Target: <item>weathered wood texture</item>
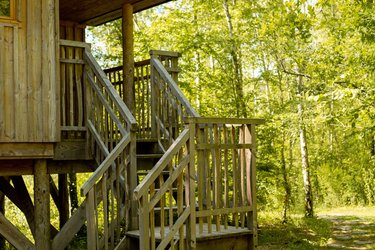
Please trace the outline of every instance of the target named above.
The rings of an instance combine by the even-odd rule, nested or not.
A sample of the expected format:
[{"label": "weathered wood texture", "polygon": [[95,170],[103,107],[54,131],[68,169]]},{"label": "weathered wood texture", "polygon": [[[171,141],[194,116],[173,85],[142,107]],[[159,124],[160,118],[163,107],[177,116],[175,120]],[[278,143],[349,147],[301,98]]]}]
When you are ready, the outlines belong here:
[{"label": "weathered wood texture", "polygon": [[[84,78],[83,71],[84,67],[83,54],[85,48],[74,46],[74,44],[65,43],[61,42],[59,51],[60,55],[60,82],[61,104],[60,108],[61,118],[61,136],[62,140],[73,139],[85,139],[86,133],[86,110]],[[73,41],[84,42],[85,38],[85,26],[70,22],[62,21],[60,24],[60,39],[64,39],[64,41]]]},{"label": "weathered wood texture", "polygon": [[185,127],[185,118],[190,117],[199,117],[199,115],[177,85],[177,72],[178,74],[177,62],[179,54],[174,52],[156,51],[151,51],[151,119],[152,121],[151,134],[153,138],[157,138],[160,142],[164,140],[168,141],[170,146]]},{"label": "weathered wood texture", "polygon": [[[190,103],[182,93],[178,86],[178,59],[181,55],[177,52],[159,51],[150,51],[152,59],[134,63],[134,79],[135,101],[135,108],[134,115],[139,125],[137,134],[139,138],[153,138],[166,139],[170,145],[184,128],[184,117],[191,116],[199,116]],[[121,95],[124,91],[123,82],[124,78],[123,67],[121,66],[105,70],[106,75]],[[153,78],[150,77],[152,72]]]},{"label": "weathered wood texture", "polygon": [[36,249],[50,249],[51,244],[50,239],[51,232],[50,231],[50,199],[49,180],[49,176],[47,172],[47,160],[38,160],[35,162],[34,181],[34,195],[35,217],[35,241]]},{"label": "weathered wood texture", "polygon": [[[134,192],[139,204],[140,247],[145,250],[156,248],[156,242],[155,235],[160,234],[158,249],[163,249],[170,245],[179,244],[179,249],[183,249],[184,241],[175,242],[176,238],[185,238],[185,232],[184,225],[188,220],[191,213],[195,208],[194,200],[190,200],[190,185],[194,186],[193,181],[190,177],[191,172],[194,167],[190,163],[189,147],[190,129],[185,129],[175,141],[159,161],[136,188]],[[155,211],[157,207],[159,215],[156,220]],[[160,230],[156,231],[155,225],[160,225]]]},{"label": "weathered wood texture", "polygon": [[134,226],[132,222],[136,220],[136,216],[135,203],[131,195],[136,185],[136,168],[135,133],[137,129],[137,125],[133,116],[113,86],[99,66],[87,48],[84,52],[85,71],[86,101],[88,102],[87,123],[89,134],[89,140],[94,157],[99,166],[81,188],[81,195],[86,196],[86,206],[88,249],[95,249],[99,248],[112,249],[122,242],[120,223],[125,219],[125,224],[130,228]]},{"label": "weathered wood texture", "polygon": [[[134,63],[134,78],[135,100],[135,110],[133,114],[137,121],[138,125],[138,137],[143,138],[151,138],[151,100],[150,69],[150,60],[146,60]],[[123,98],[124,89],[123,78],[123,67],[122,66],[113,68],[104,71],[109,79],[116,89],[119,94]]]},{"label": "weathered wood texture", "polygon": [[16,22],[0,22],[0,142],[54,142],[59,140],[59,123],[58,106],[59,100],[57,79],[58,73],[57,55],[58,35],[58,10],[56,0],[38,0],[32,1],[20,0],[16,9]]}]

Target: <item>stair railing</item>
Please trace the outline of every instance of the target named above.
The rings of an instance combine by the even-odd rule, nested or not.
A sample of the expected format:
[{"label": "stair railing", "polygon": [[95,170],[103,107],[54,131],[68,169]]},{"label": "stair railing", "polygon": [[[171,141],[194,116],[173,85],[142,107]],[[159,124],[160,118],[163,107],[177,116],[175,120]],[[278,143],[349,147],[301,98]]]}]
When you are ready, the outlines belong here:
[{"label": "stair railing", "polygon": [[[134,67],[134,79],[135,101],[135,106],[136,104],[134,115],[136,120],[138,124],[137,138],[151,138],[151,110],[150,101],[151,97],[150,72],[150,59],[149,59],[138,62],[135,62]],[[123,85],[123,66],[118,66],[120,67],[116,67],[104,70],[108,78],[122,98],[124,93]]]},{"label": "stair railing", "polygon": [[185,117],[199,117],[199,114],[195,110],[177,85],[175,77],[168,72],[167,68],[172,68],[174,62],[168,58],[176,57],[176,52],[155,51],[151,51],[151,106],[152,128],[152,134],[154,138],[157,138],[161,147],[165,147],[165,141],[167,142],[167,146],[171,145],[178,136],[185,128]]},{"label": "stair railing", "polygon": [[[88,131],[87,139],[91,152],[99,166],[83,185],[80,194],[86,198],[78,210],[66,224],[53,242],[53,249],[62,249],[69,243],[61,241],[64,239],[69,242],[86,219],[87,223],[87,249],[114,249],[121,246],[126,242],[122,225],[125,224],[126,230],[137,226],[136,204],[131,195],[136,185],[136,139],[137,123],[129,110],[90,52],[88,44],[79,42],[62,40],[60,45],[74,47],[83,49],[83,56],[82,63],[83,67],[84,95],[86,107],[85,114]],[[66,235],[59,235],[62,231]]]},{"label": "stair railing", "polygon": [[[136,188],[134,192],[135,197],[138,201],[139,207],[139,221],[140,243],[140,249],[146,250],[153,249],[164,249],[168,247],[171,249],[185,249],[183,248],[187,241],[190,246],[195,246],[195,224],[190,221],[194,216],[195,211],[194,190],[194,165],[190,164],[194,161],[193,157],[194,151],[191,147],[195,144],[190,140],[191,132],[190,128],[185,128],[172,144],[159,161]],[[157,244],[156,235],[160,236],[160,241]],[[155,213],[158,208],[158,217]],[[185,243],[184,239],[186,234],[186,241]]]}]

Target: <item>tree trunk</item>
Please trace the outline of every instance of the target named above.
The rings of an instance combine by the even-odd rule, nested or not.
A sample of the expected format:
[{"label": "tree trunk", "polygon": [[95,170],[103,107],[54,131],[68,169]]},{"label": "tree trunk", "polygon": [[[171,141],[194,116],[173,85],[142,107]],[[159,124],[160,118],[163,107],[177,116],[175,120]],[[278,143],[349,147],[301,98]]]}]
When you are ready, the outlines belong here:
[{"label": "tree trunk", "polygon": [[281,163],[283,179],[284,192],[284,204],[282,217],[283,223],[287,223],[287,214],[289,207],[290,195],[291,191],[290,186],[288,179],[288,176],[286,167],[285,148],[285,132],[283,127],[282,132],[282,137],[281,156]]},{"label": "tree trunk", "polygon": [[229,10],[229,6],[228,5],[227,0],[223,0],[223,5],[225,14],[227,21],[229,33],[230,41],[230,53],[232,60],[233,67],[234,73],[234,78],[236,107],[237,116],[240,116],[245,118],[247,117],[246,104],[244,98],[242,71],[240,56],[240,52],[235,40],[234,35],[232,20]]},{"label": "tree trunk", "polygon": [[298,88],[297,86],[299,100],[298,107],[299,126],[300,134],[300,145],[302,164],[302,169],[303,181],[305,196],[305,203],[304,201],[305,209],[305,217],[314,217],[313,208],[313,204],[312,187],[310,179],[310,168],[308,158],[308,150],[306,136],[306,132],[303,114],[304,116],[303,95],[303,80],[301,75],[298,78]]}]

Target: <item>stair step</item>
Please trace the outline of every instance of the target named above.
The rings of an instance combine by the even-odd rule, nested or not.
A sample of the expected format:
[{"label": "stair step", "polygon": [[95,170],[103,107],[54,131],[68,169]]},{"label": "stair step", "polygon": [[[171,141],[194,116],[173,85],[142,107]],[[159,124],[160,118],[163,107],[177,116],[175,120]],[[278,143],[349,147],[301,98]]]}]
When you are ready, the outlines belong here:
[{"label": "stair step", "polygon": [[158,139],[156,138],[137,138],[137,139],[136,141],[141,143],[146,142],[146,143],[148,142],[153,143],[157,143],[158,141]]},{"label": "stair step", "polygon": [[[149,171],[137,171],[137,175],[142,176],[143,175],[147,175]],[[162,174],[167,175],[171,174],[170,173],[169,171],[162,171]]]},{"label": "stair step", "polygon": [[151,159],[160,158],[164,155],[160,153],[156,153],[154,154],[137,154],[137,158],[144,159]]}]

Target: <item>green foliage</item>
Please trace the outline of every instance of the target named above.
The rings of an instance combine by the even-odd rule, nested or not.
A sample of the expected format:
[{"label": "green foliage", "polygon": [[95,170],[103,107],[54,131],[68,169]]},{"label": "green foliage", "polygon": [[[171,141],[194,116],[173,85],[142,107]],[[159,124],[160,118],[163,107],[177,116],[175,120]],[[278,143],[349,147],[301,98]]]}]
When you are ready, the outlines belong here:
[{"label": "green foliage", "polygon": [[6,16],[6,17],[10,16],[10,0],[0,0],[0,16]]}]

